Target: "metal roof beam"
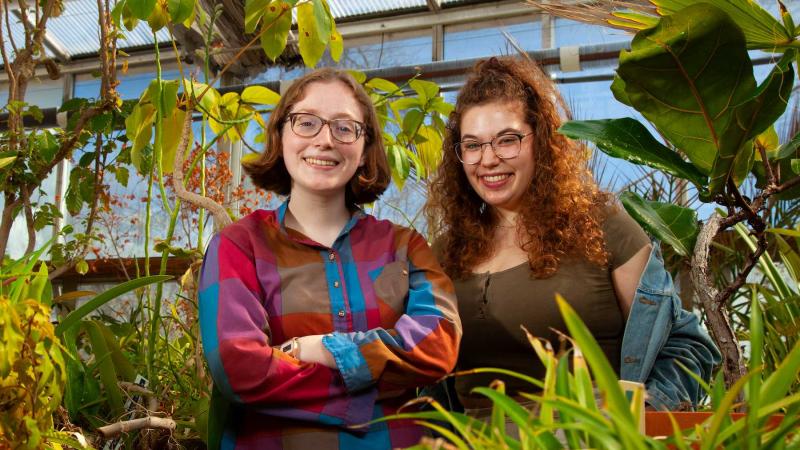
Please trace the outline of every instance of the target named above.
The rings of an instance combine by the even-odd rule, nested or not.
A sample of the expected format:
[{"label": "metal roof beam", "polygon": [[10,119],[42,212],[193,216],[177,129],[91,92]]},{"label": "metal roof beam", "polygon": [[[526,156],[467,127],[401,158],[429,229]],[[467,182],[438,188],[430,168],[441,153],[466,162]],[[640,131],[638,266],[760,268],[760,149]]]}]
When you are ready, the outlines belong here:
[{"label": "metal roof beam", "polygon": [[[43,39],[44,46],[53,53],[60,62],[68,62],[70,59],[70,52],[46,29]],[[35,26],[27,11],[24,11],[18,8],[16,8],[9,11],[20,20],[26,22],[31,28]]]},{"label": "metal roof beam", "polygon": [[540,11],[532,6],[518,1],[503,1],[443,9],[436,12],[429,11],[360,21],[337,23],[337,29],[344,38],[372,35],[431,27],[435,25],[447,25],[523,16],[535,14]]},{"label": "metal roof beam", "polygon": [[441,0],[426,0],[427,4],[429,10],[433,12],[437,12],[441,10]]}]

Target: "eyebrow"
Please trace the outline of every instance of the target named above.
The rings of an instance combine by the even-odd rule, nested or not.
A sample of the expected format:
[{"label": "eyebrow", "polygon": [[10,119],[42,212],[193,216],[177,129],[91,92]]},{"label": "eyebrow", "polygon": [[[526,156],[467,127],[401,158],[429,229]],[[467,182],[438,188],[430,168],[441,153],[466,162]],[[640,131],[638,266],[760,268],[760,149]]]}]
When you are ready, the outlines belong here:
[{"label": "eyebrow", "polygon": [[[498,136],[505,134],[513,134],[511,133],[518,134],[524,134],[521,130],[514,128],[508,127],[496,133],[495,137]],[[461,137],[462,140],[467,138],[472,139],[479,139],[475,136],[470,134],[463,134]]]},{"label": "eyebrow", "polygon": [[[358,122],[365,122],[362,120],[357,119],[346,113],[339,113],[331,117],[325,119],[330,120],[345,119],[352,120]],[[314,109],[301,108],[302,109],[291,111],[287,114],[295,114],[302,113],[313,114],[319,116],[321,116],[320,112]]]}]

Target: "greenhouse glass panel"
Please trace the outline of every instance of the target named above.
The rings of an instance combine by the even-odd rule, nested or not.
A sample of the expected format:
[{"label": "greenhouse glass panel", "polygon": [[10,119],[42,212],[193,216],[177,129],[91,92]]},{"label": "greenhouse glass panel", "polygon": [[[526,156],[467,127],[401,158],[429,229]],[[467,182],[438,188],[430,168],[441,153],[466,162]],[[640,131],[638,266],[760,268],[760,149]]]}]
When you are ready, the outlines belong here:
[{"label": "greenhouse glass panel", "polygon": [[535,16],[531,15],[527,17],[483,22],[475,24],[454,25],[445,27],[444,32],[444,60],[450,60],[472,58],[486,56],[517,54],[516,49],[508,40],[504,32],[511,36],[517,45],[527,51],[540,49],[542,45],[541,21]]}]

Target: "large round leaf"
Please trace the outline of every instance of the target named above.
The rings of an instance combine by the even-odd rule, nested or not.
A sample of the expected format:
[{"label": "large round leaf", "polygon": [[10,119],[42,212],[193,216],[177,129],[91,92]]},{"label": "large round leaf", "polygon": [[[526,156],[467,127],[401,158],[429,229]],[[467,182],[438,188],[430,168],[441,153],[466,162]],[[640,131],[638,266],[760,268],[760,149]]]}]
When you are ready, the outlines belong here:
[{"label": "large round leaf", "polygon": [[[735,168],[734,161],[740,151],[753,152],[752,145],[746,145],[776,120],[785,109],[793,75],[785,60],[761,86],[757,88],[743,33],[728,15],[710,4],[698,3],[663,18],[656,27],[639,32],[632,42],[631,51],[621,53],[615,94],[621,95],[657,127],[660,132],[688,157],[701,172],[711,175],[710,190],[715,193],[722,189]],[[753,158],[746,156],[739,159],[744,165]]]}]

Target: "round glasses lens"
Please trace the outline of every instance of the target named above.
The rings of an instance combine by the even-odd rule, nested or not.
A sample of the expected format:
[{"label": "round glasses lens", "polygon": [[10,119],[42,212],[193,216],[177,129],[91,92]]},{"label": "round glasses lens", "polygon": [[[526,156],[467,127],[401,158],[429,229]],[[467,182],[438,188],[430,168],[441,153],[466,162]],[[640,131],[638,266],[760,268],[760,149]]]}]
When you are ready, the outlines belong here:
[{"label": "round glasses lens", "polygon": [[322,122],[319,117],[307,114],[297,114],[292,117],[292,128],[295,133],[301,136],[308,137],[316,135],[321,128]]},{"label": "round glasses lens", "polygon": [[520,140],[518,135],[502,135],[495,138],[492,145],[496,155],[502,159],[512,158],[518,155],[520,148]]},{"label": "round glasses lens", "polygon": [[482,152],[481,153],[482,146],[479,142],[475,141],[463,141],[457,145],[456,150],[462,162],[469,164],[473,164],[480,161]]},{"label": "round glasses lens", "polygon": [[359,126],[355,121],[349,120],[332,120],[328,123],[334,138],[344,143],[352,143],[359,137]]}]

